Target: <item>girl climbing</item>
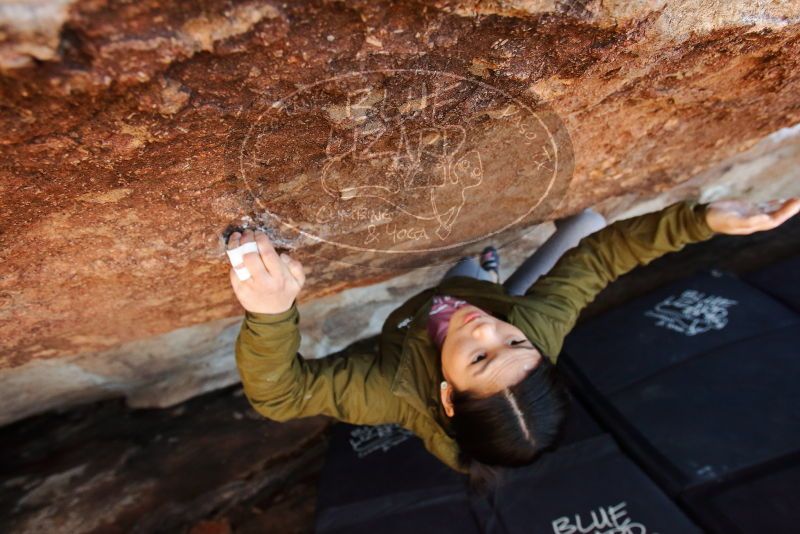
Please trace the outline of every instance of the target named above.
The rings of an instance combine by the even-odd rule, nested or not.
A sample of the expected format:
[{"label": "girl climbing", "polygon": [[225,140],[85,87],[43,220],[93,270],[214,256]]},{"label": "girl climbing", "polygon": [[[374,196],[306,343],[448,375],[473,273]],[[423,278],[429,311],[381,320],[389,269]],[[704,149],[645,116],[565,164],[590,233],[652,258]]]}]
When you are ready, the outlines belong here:
[{"label": "girl climbing", "polygon": [[420,437],[429,451],[451,467],[478,476],[489,467],[527,465],[556,441],[566,409],[565,394],[554,367],[565,337],[572,328],[581,310],[610,282],[630,270],[689,243],[708,239],[716,233],[745,234],[775,228],[800,211],[800,199],[793,199],[762,210],[739,200],[708,203],[679,202],[657,212],[619,221],[600,230],[605,221],[590,211],[557,223],[556,234],[501,285],[496,275],[499,258],[491,248],[484,251],[480,264],[471,258],[462,258],[437,285],[416,294],[391,313],[382,327],[378,354],[352,349],[336,357],[306,360],[297,353],[300,343],[297,297],[307,278],[301,263],[285,254],[277,254],[264,232],[248,230],[230,235],[228,246],[234,267],[230,273],[233,290],[246,312],[234,350],[246,397],[258,412],[277,421],[320,414],[356,424],[398,423]]}]

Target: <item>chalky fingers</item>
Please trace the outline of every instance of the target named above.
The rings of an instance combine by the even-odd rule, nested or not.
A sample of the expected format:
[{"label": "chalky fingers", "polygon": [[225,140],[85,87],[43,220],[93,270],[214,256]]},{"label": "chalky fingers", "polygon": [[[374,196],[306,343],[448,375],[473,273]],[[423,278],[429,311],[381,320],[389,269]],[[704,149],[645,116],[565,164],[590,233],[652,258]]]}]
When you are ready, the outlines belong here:
[{"label": "chalky fingers", "polygon": [[256,247],[244,252],[243,259],[244,265],[256,281],[265,282],[272,278],[263,262],[259,253],[255,240],[255,236],[253,230],[246,229],[243,234],[240,242],[242,246],[252,242]]}]

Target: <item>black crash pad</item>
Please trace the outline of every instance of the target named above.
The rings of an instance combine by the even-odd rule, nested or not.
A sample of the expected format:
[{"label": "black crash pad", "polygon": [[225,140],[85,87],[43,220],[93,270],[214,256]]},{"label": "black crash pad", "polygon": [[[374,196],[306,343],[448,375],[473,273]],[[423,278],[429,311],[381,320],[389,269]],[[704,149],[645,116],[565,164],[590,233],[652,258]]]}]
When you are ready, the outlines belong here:
[{"label": "black crash pad", "polygon": [[590,521],[593,514],[606,514],[610,525],[647,526],[647,532],[698,532],[691,523],[637,467],[618,450],[612,438],[605,434],[578,402],[573,401],[560,447],[544,456],[532,466],[508,471],[498,489],[479,499],[467,493],[465,477],[450,470],[427,452],[419,439],[395,427],[357,427],[345,424],[335,424],[326,463],[319,484],[316,529],[319,533],[367,532],[510,533],[514,532],[537,533],[569,532],[576,521]]},{"label": "black crash pad", "polygon": [[714,487],[704,491],[690,493],[683,497],[687,507],[691,509],[709,531],[727,534],[795,534],[798,530],[798,521],[800,517],[800,459],[795,457],[790,463],[782,462],[757,474],[738,477],[719,487]]},{"label": "black crash pad", "polygon": [[466,489],[467,477],[452,470],[425,450],[421,440],[406,430],[396,425],[358,426],[341,423],[333,427],[326,462],[321,474],[318,489],[317,513],[315,523],[317,533],[347,532],[407,532],[422,525],[439,526],[440,532],[480,532],[471,509]]},{"label": "black crash pad", "polygon": [[609,311],[582,324],[566,337],[564,352],[560,358],[562,365],[584,377],[596,390],[608,395],[690,358],[721,346],[793,324],[800,326],[800,315],[768,295],[731,275],[713,272],[699,275],[668,285],[618,308]]},{"label": "black crash pad", "polygon": [[800,368],[800,328],[791,326],[759,336],[731,343],[667,369],[597,402],[611,404],[605,418],[607,425],[632,449],[638,451],[637,456],[670,492],[680,492],[697,485],[733,476],[739,471],[751,469],[800,450],[800,390],[797,386]]},{"label": "black crash pad", "polygon": [[747,281],[791,307],[796,311],[800,313],[800,254],[744,276]]},{"label": "black crash pad", "polygon": [[471,510],[466,496],[431,492],[417,494],[416,502],[398,503],[392,505],[390,510],[384,508],[385,502],[379,501],[374,503],[379,509],[370,509],[368,501],[357,507],[339,509],[335,516],[327,514],[319,516],[315,532],[329,534],[346,534],[361,533],[402,534],[430,532],[461,534],[478,534],[482,532]]},{"label": "black crash pad", "polygon": [[574,534],[620,532],[651,533],[686,533],[701,532],[684,514],[631,460],[621,453],[611,436],[601,435],[559,448],[530,467],[517,470],[495,493],[495,511],[503,532],[511,534]]}]

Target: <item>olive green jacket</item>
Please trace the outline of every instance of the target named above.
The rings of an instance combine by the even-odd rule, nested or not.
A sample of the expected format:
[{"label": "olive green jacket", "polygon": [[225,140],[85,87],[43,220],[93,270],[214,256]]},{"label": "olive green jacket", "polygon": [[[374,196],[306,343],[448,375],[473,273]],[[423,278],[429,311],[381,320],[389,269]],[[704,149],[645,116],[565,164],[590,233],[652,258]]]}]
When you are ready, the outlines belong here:
[{"label": "olive green jacket", "polygon": [[398,423],[420,437],[429,451],[455,470],[465,471],[458,461],[458,448],[440,402],[439,387],[442,377],[439,353],[427,334],[426,321],[433,294],[446,294],[462,299],[518,327],[545,356],[555,363],[566,335],[573,327],[581,310],[610,282],[639,265],[644,265],[663,254],[681,249],[685,244],[707,239],[714,234],[705,221],[705,205],[684,202],[672,205],[661,211],[617,222],[585,238],[561,258],[549,273],[538,280],[522,296],[508,295],[501,284],[460,276],[451,277],[413,296],[390,314],[382,328],[378,354],[353,349],[336,357],[306,360],[297,352],[300,344],[299,316],[296,300],[288,311],[277,314],[246,313],[235,347],[236,359],[246,396],[257,411],[270,419],[283,421],[294,418],[323,414],[354,424]]}]

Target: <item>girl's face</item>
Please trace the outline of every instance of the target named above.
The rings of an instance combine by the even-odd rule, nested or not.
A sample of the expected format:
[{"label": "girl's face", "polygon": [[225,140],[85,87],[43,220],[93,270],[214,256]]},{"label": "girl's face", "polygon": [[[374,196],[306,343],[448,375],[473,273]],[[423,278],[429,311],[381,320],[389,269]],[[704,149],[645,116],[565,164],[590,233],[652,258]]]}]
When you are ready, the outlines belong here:
[{"label": "girl's face", "polygon": [[[443,375],[450,387],[460,391],[468,391],[480,397],[490,396],[521,381],[541,360],[541,355],[518,327],[496,318],[471,305],[467,304],[455,311],[451,317],[441,353]],[[442,400],[447,410],[450,391],[442,390]]]}]

